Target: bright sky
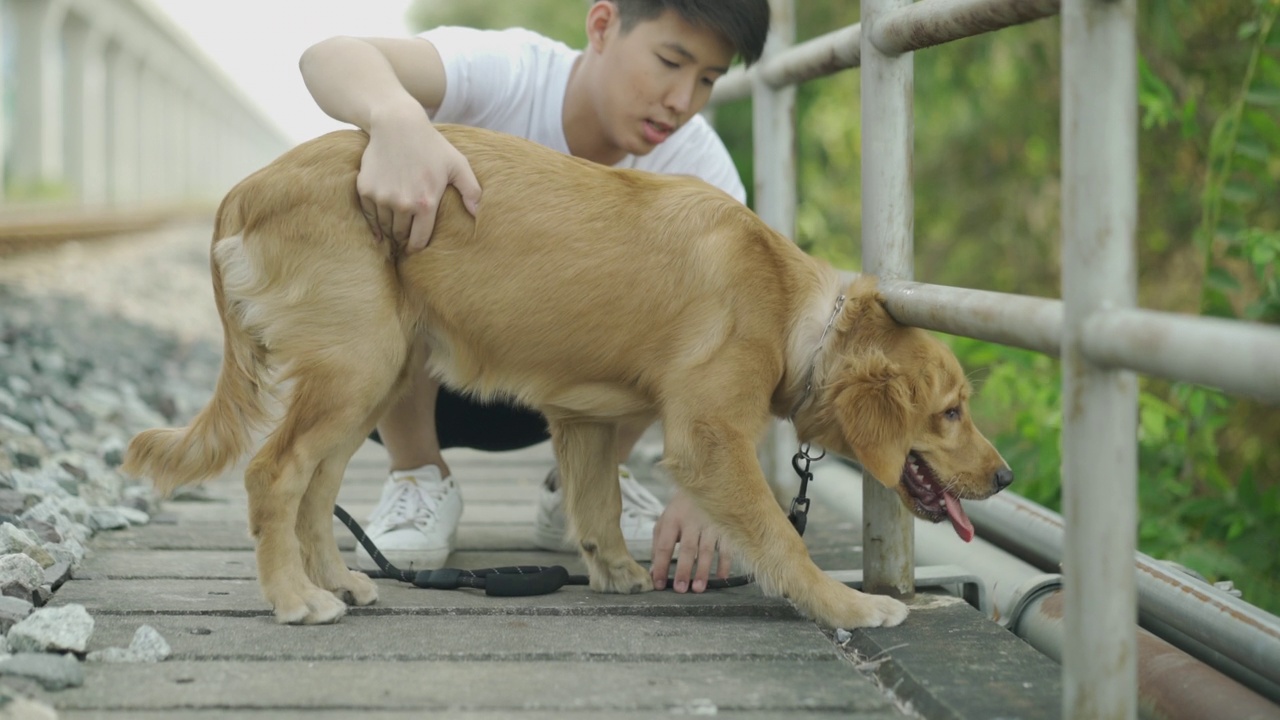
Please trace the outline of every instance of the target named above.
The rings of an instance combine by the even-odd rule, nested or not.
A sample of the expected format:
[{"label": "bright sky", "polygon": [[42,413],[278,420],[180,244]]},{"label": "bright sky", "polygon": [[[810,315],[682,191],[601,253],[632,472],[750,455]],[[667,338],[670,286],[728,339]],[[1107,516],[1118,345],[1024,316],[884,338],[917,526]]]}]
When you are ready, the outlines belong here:
[{"label": "bright sky", "polygon": [[150,4],[169,17],[254,102],[294,141],[299,142],[343,126],[317,109],[301,79],[297,65],[300,55],[309,45],[333,35],[379,36],[406,36],[409,32],[404,19],[411,0],[194,0],[149,0]]}]

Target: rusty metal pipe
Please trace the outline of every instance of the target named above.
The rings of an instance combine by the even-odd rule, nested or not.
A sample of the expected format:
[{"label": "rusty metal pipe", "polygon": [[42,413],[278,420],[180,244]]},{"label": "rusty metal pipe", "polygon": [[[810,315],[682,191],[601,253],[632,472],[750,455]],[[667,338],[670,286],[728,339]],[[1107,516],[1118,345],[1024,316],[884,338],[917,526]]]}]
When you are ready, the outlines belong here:
[{"label": "rusty metal pipe", "polygon": [[[1148,555],[1136,553],[1139,618],[1145,624],[1159,623],[1174,628],[1194,641],[1195,645],[1179,643],[1183,649],[1243,683],[1280,702],[1280,619],[1246,602],[1185,574],[1172,572]],[[1006,550],[1045,570],[1056,570],[1062,562],[1063,518],[1055,512],[1006,491],[981,503],[970,503],[966,508],[980,535]],[[1260,686],[1248,676],[1236,672],[1233,665],[1247,669],[1252,676],[1262,678],[1268,685]],[[1216,662],[1213,656],[1197,651],[1200,647],[1212,650],[1215,656],[1228,658],[1232,664]],[[1167,638],[1177,644],[1179,638]]]},{"label": "rusty metal pipe", "polygon": [[[1204,718],[1219,720],[1280,718],[1280,707],[1150,632],[1139,627],[1137,635],[1138,708],[1141,717],[1162,720],[1200,720]],[[1064,606],[1064,591],[1057,589],[1030,600],[1008,628],[1051,658],[1061,662]]]}]

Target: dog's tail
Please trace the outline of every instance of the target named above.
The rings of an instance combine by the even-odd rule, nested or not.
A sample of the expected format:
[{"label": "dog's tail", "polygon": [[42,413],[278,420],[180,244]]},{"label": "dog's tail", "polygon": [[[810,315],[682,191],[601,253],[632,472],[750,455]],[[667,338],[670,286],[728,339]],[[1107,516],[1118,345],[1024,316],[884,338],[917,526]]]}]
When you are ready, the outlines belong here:
[{"label": "dog's tail", "polygon": [[[167,495],[179,486],[207,479],[220,473],[246,453],[250,446],[252,432],[269,418],[264,396],[268,375],[265,348],[243,327],[237,312],[228,305],[219,264],[216,260],[211,265],[215,298],[224,329],[224,352],[220,373],[213,396],[188,427],[152,429],[139,433],[130,441],[121,470],[132,475],[150,478],[158,491]],[[215,223],[214,246],[224,237],[224,225],[241,225],[238,218],[226,216],[238,214],[234,203],[229,196],[220,209]]]}]

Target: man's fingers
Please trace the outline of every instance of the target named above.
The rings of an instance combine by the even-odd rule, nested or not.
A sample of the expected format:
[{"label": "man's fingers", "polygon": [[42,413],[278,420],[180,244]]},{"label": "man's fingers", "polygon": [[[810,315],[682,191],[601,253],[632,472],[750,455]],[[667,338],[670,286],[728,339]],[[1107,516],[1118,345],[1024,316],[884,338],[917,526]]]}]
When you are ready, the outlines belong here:
[{"label": "man's fingers", "polygon": [[651,566],[651,574],[656,590],[662,590],[666,587],[671,558],[674,551],[677,538],[677,533],[676,529],[660,521],[654,528],[653,537],[653,558]]},{"label": "man's fingers", "polygon": [[697,557],[697,538],[683,537],[681,543],[681,551],[677,557],[675,574],[673,580],[673,586],[676,592],[683,593],[689,589],[690,579]]},{"label": "man's fingers", "polygon": [[455,171],[450,181],[459,192],[466,208],[474,217],[478,212],[478,207],[481,197],[481,187],[469,164],[464,161]]},{"label": "man's fingers", "polygon": [[376,205],[369,199],[362,197],[360,200],[362,213],[366,220],[376,240],[381,240],[381,231],[378,225],[377,212]]},{"label": "man's fingers", "polygon": [[698,545],[698,554],[696,571],[693,581],[693,590],[697,593],[705,592],[716,552],[716,538],[714,532],[704,531],[700,537]]},{"label": "man's fingers", "polygon": [[393,231],[394,219],[393,210],[388,206],[379,206],[377,209],[377,222],[380,233],[380,239],[385,240],[391,240],[395,237]]},{"label": "man's fingers", "polygon": [[394,240],[399,244],[403,244],[409,240],[411,227],[414,223],[415,218],[414,214],[404,211],[399,211],[394,213],[392,224],[392,232]]},{"label": "man's fingers", "polygon": [[414,217],[411,231],[408,238],[407,253],[411,254],[423,249],[429,244],[436,218],[438,206],[434,204]]}]

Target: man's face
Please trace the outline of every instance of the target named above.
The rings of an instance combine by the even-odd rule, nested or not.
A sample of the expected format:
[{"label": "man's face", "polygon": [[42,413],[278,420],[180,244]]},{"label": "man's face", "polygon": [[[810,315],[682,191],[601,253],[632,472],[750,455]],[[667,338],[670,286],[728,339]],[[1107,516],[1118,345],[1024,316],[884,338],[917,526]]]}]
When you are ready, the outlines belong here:
[{"label": "man's face", "polygon": [[714,82],[726,72],[734,54],[732,45],[712,31],[691,26],[675,11],[668,10],[654,19],[638,23],[623,35],[615,16],[601,52],[602,73],[598,75],[601,85],[596,92],[596,105],[604,128],[612,144],[634,155],[644,155],[650,152],[706,105]]}]

